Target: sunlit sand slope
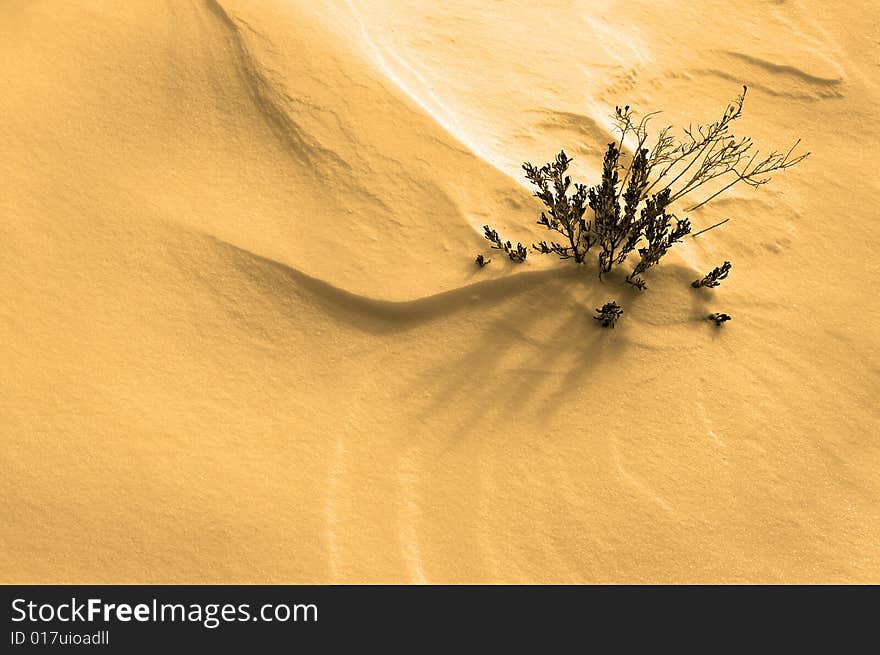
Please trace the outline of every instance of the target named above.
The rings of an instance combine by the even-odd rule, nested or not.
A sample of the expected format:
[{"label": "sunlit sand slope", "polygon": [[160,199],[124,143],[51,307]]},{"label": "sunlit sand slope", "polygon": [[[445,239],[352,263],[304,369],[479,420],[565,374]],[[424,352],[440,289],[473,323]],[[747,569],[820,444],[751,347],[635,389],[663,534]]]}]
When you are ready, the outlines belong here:
[{"label": "sunlit sand slope", "polygon": [[[0,264],[4,292],[0,307],[0,582],[880,582],[880,445],[878,441],[878,230],[877,41],[869,33],[880,12],[785,3],[676,3],[663,9],[637,3],[467,3],[225,0],[109,3],[8,0],[0,5]],[[767,146],[786,147],[800,136],[814,156],[759,191],[738,190],[692,214],[697,229],[729,217],[727,225],[679,247],[651,275],[644,294],[587,270],[533,256],[519,267],[488,250],[479,228],[487,221],[514,240],[538,240],[535,201],[518,179],[521,160],[546,161],[562,146],[577,157],[577,174],[593,176],[610,133],[614,104],[665,110],[658,123],[712,120],[744,82],[751,86],[742,130]],[[719,289],[695,291],[688,284],[724,259],[734,262],[733,274]],[[627,311],[615,331],[597,329],[591,310],[614,297]],[[721,330],[703,319],[712,310],[734,315]],[[472,264],[478,251],[494,258],[482,271]]]}]

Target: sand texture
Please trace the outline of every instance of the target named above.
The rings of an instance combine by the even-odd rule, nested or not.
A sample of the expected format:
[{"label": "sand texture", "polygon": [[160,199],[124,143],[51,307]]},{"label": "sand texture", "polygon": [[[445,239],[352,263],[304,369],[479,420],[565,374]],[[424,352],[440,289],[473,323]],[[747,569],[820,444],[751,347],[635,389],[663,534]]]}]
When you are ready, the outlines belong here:
[{"label": "sand texture", "polygon": [[[0,15],[0,583],[731,582],[880,582],[880,313],[878,309],[880,40],[875,2],[600,2],[307,0],[2,0]],[[576,158],[573,174],[594,185],[617,104],[664,112],[657,125],[713,120],[744,83],[750,88],[739,130],[763,146],[785,148],[799,138],[813,156],[758,190],[740,186],[690,215],[696,230],[730,217],[728,224],[676,247],[651,273],[644,293],[608,276],[535,254],[520,266],[489,249],[480,232],[484,222],[524,244],[546,238],[520,164],[547,161],[563,147]],[[693,290],[689,283],[726,258],[734,272],[717,290]],[[615,330],[599,329],[591,310],[614,297],[627,311]],[[735,318],[720,329],[704,319],[713,310]],[[481,251],[494,260],[482,270],[472,260]]]}]

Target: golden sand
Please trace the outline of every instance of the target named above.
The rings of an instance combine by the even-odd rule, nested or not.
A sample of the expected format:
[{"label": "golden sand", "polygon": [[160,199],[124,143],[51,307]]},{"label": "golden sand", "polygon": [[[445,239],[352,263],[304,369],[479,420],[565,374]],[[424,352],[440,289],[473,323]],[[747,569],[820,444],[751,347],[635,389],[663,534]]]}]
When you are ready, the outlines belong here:
[{"label": "golden sand", "polygon": [[[668,2],[434,2],[307,0],[97,1],[4,0],[0,16],[0,581],[17,583],[454,582],[880,582],[880,484],[878,324],[878,78],[880,9],[870,3]],[[751,87],[740,129],[768,147],[784,148],[800,137],[813,156],[759,190],[739,188],[690,215],[696,230],[729,217],[726,225],[678,247],[653,271],[645,293],[536,254],[521,266],[504,260],[480,235],[484,222],[527,244],[547,236],[534,223],[539,208],[518,169],[523,160],[545,162],[563,147],[576,158],[574,174],[594,183],[617,104],[665,111],[658,124],[713,120],[744,83]],[[735,268],[720,289],[695,291],[688,284],[727,258]],[[598,329],[591,310],[614,297],[627,309],[615,331]],[[720,330],[703,318],[720,310],[735,318]],[[484,270],[472,264],[479,251],[494,258]]]}]

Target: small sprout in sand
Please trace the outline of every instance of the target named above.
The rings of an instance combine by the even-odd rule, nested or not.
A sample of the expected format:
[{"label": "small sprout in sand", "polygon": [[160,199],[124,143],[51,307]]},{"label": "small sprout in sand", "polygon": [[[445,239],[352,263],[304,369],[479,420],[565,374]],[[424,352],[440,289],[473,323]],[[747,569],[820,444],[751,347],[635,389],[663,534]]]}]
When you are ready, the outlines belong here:
[{"label": "small sprout in sand", "polygon": [[600,326],[615,328],[616,321],[623,315],[623,308],[614,301],[611,301],[596,309],[597,315],[593,317],[595,320],[600,321]]},{"label": "small sprout in sand", "polygon": [[484,225],[484,237],[492,243],[492,248],[502,250],[506,253],[511,260],[517,263],[521,263],[525,261],[528,253],[527,249],[519,242],[515,246],[509,241],[503,242],[501,238],[495,230],[491,229],[488,225]]},{"label": "small sprout in sand", "polygon": [[487,264],[491,263],[491,259],[486,259],[482,254],[478,254],[475,259],[475,263],[481,268],[486,266]]},{"label": "small sprout in sand", "polygon": [[694,288],[702,288],[700,287],[714,288],[720,286],[720,281],[727,277],[731,269],[731,263],[725,260],[721,267],[716,267],[700,280],[696,280],[690,285]]},{"label": "small sprout in sand", "polygon": [[707,317],[707,320],[714,321],[717,326],[721,326],[723,323],[732,319],[732,318],[729,314],[716,312],[711,314]]}]

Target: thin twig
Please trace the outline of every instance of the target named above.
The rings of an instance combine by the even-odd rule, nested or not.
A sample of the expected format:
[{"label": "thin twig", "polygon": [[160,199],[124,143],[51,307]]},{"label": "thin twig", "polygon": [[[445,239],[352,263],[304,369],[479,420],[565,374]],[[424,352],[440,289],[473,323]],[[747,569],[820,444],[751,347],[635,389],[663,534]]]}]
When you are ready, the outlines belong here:
[{"label": "thin twig", "polygon": [[730,218],[728,218],[716,224],[695,233],[691,235],[692,239],[703,233],[722,225],[730,220]]}]

